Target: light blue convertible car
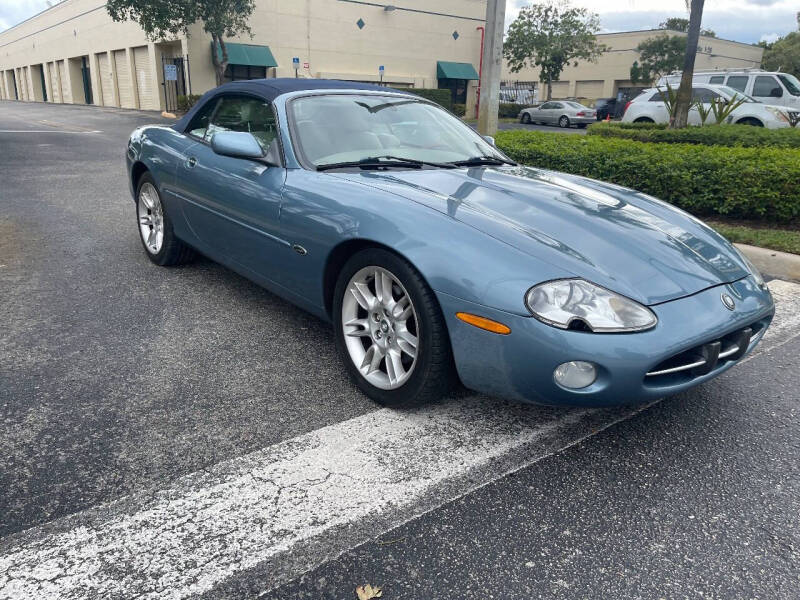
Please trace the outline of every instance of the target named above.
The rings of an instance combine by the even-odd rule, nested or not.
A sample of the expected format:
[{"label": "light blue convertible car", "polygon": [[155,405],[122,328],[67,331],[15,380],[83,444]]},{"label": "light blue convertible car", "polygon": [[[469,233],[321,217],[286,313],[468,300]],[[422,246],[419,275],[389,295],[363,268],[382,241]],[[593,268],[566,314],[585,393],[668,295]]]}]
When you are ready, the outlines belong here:
[{"label": "light blue convertible car", "polygon": [[204,95],[194,108],[173,126],[145,126],[132,133],[126,153],[142,244],[153,263],[166,266],[187,262],[198,251],[334,324],[336,344],[351,375],[366,395],[387,406],[427,403],[446,393],[459,380],[476,391],[529,402],[594,406],[642,402],[681,391],[719,375],[746,355],[762,338],[775,312],[772,297],[758,271],[728,242],[698,220],[655,198],[610,184],[518,165],[456,117],[420,97],[375,86],[324,80],[273,79],[226,84]]}]

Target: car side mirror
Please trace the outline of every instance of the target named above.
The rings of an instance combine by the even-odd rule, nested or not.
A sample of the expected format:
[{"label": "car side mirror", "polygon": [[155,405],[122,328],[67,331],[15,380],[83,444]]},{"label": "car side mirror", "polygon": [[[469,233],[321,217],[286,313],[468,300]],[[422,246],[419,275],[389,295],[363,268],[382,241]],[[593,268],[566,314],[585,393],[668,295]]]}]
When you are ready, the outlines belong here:
[{"label": "car side mirror", "polygon": [[488,136],[483,136],[483,139],[493,146],[495,146],[495,138],[487,135]]},{"label": "car side mirror", "polygon": [[783,93],[782,89],[779,87],[774,87],[776,88],[772,88],[770,93],[770,97],[774,97],[777,98],[782,97]]},{"label": "car side mirror", "polygon": [[213,151],[217,154],[236,158],[251,159],[260,159],[264,158],[265,154],[261,146],[253,135],[247,132],[220,131],[215,133],[211,139],[211,146]]}]

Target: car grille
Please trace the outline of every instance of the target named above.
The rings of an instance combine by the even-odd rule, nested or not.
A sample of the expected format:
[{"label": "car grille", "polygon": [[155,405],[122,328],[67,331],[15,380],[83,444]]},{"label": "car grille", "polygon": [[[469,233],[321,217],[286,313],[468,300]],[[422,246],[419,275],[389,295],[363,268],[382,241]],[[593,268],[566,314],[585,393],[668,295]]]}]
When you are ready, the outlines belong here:
[{"label": "car grille", "polygon": [[695,347],[677,354],[661,362],[648,372],[645,377],[645,385],[658,387],[688,382],[696,378],[701,377],[721,368],[727,364],[738,360],[754,345],[760,340],[766,330],[770,319],[763,319],[748,326],[730,333],[720,338]]}]

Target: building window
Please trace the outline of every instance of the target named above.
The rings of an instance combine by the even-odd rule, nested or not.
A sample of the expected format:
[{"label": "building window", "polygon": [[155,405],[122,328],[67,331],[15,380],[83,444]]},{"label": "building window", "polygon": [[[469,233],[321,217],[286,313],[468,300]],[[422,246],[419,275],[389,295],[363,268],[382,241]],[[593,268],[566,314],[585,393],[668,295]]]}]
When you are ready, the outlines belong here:
[{"label": "building window", "polygon": [[264,79],[267,75],[267,67],[263,66],[235,65],[228,63],[224,76],[224,82],[258,79]]}]

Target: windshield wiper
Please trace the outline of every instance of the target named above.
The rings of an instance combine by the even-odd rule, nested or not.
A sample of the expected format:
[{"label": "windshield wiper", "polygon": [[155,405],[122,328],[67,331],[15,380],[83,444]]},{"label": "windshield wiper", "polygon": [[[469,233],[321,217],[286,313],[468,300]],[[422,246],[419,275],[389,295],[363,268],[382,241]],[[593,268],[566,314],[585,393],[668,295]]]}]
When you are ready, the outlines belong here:
[{"label": "windshield wiper", "polygon": [[420,168],[423,166],[429,166],[439,168],[451,169],[456,166],[451,163],[441,163],[393,156],[391,155],[383,155],[381,156],[369,157],[356,161],[323,164],[316,167],[316,171],[322,171],[341,168],[360,168],[364,169],[390,167],[409,168]]},{"label": "windshield wiper", "polygon": [[466,166],[479,166],[502,165],[504,164],[516,166],[518,164],[513,161],[499,157],[493,156],[486,155],[473,157],[468,159],[451,163],[453,165],[461,167]]}]

